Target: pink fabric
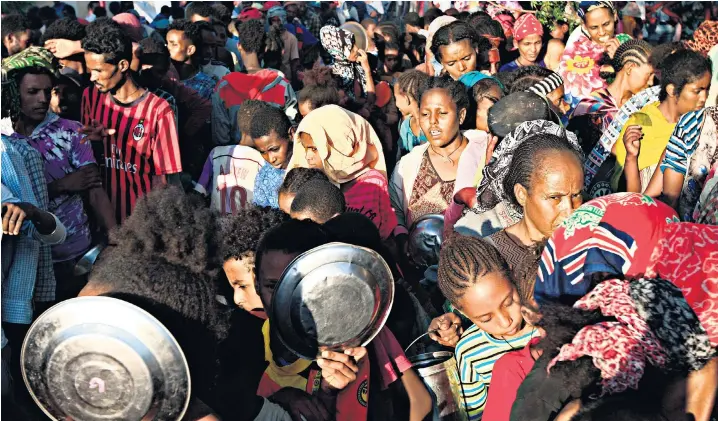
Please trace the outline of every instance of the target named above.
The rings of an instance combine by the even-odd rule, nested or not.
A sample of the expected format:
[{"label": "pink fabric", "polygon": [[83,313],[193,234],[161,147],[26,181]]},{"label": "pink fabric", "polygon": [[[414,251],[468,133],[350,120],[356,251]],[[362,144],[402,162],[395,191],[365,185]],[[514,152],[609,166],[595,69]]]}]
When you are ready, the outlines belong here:
[{"label": "pink fabric", "polygon": [[512,407],[517,395],[518,390],[521,384],[536,363],[531,355],[530,348],[540,342],[541,338],[536,337],[532,339],[523,349],[507,353],[498,359],[493,368],[486,406],[483,413],[483,419],[494,421],[509,421]]},{"label": "pink fabric", "polygon": [[392,207],[388,191],[388,182],[384,174],[379,171],[374,169],[370,169],[351,182],[344,184],[343,192],[346,200],[347,211],[359,213],[368,217],[376,225],[379,230],[381,238],[385,240],[389,237],[397,225],[397,219]]},{"label": "pink fabric", "polygon": [[386,390],[389,386],[400,378],[402,373],[410,369],[412,365],[409,361],[400,345],[393,334],[388,327],[384,327],[372,341],[370,345],[374,350],[377,359],[376,364],[379,368],[378,376],[380,378],[382,390]]},{"label": "pink fabric", "polygon": [[537,19],[534,14],[528,13],[520,16],[514,24],[513,28],[514,40],[519,41],[531,35],[538,35],[543,36],[544,33],[542,24]]},{"label": "pink fabric", "polygon": [[138,42],[142,40],[143,36],[143,32],[141,24],[137,17],[130,13],[122,13],[112,17],[112,20],[120,24],[122,28],[131,39],[134,42]]}]

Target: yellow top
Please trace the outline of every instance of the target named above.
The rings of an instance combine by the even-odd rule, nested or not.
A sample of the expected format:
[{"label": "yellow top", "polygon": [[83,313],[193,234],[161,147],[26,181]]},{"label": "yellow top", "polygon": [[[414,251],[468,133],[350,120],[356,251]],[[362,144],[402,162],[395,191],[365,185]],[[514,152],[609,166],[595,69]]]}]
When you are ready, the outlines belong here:
[{"label": "yellow top", "polygon": [[[675,127],[676,123],[669,123],[658,108],[659,103],[657,102],[644,106],[640,112],[649,116],[651,121],[651,125],[643,125],[642,128],[644,136],[641,141],[640,152],[638,158],[638,165],[642,181],[647,177],[649,180],[655,168],[659,163],[661,157],[666,147]],[[640,125],[640,121],[635,115],[630,117],[624,125],[616,143],[615,152],[618,169],[615,173],[611,183],[614,191],[617,191],[618,186],[625,162],[626,158],[626,150],[623,140],[626,128],[632,125]],[[642,174],[647,169],[651,169],[650,174]]]}]

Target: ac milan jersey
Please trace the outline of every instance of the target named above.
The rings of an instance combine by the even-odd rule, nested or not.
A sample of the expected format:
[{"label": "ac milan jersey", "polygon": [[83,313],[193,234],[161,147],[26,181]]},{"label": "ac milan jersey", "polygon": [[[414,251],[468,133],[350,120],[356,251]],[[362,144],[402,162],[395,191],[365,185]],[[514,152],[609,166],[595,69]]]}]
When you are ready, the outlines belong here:
[{"label": "ac milan jersey", "polygon": [[93,120],[99,121],[106,129],[116,129],[115,133],[104,140],[104,156],[97,161],[103,166],[105,188],[113,205],[118,224],[130,215],[138,198],[148,193],[152,187],[152,177],[177,173],[182,171],[175,118],[169,104],[163,99],[148,91],[130,104],[120,104],[108,93],[101,93],[92,85],[84,90],[82,102],[82,122],[87,125]]}]

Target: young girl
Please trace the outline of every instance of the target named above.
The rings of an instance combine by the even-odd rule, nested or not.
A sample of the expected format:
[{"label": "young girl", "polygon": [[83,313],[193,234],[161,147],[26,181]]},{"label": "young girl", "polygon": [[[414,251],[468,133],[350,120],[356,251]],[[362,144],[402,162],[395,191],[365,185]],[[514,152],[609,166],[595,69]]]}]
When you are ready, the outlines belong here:
[{"label": "young girl", "polygon": [[511,278],[508,266],[495,248],[486,241],[475,237],[463,236],[457,234],[444,244],[441,252],[438,273],[439,288],[451,304],[470,320],[473,324],[459,339],[455,351],[464,398],[464,402],[470,420],[481,420],[486,402],[494,364],[505,353],[523,348],[532,338],[540,335],[536,328],[524,320],[519,292]]},{"label": "young girl", "polygon": [[400,75],[394,87],[394,95],[396,100],[396,104],[404,119],[401,123],[399,131],[400,140],[399,143],[399,153],[400,157],[405,155],[411,151],[415,146],[425,143],[427,139],[420,127],[419,122],[419,100],[420,94],[426,87],[430,79],[430,77],[424,73],[416,70],[411,70]]}]

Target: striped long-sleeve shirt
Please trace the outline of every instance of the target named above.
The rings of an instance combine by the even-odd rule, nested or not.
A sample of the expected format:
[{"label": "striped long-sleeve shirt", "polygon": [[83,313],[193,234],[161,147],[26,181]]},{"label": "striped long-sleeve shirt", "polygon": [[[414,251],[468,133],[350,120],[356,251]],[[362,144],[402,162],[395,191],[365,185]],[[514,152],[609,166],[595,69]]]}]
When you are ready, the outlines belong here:
[{"label": "striped long-sleeve shirt", "polygon": [[523,348],[532,337],[540,335],[537,330],[533,330],[523,335],[507,340],[494,338],[473,324],[462,336],[457,345],[455,351],[461,385],[464,397],[464,402],[470,421],[481,420],[486,403],[494,365],[499,358],[508,352]]}]

